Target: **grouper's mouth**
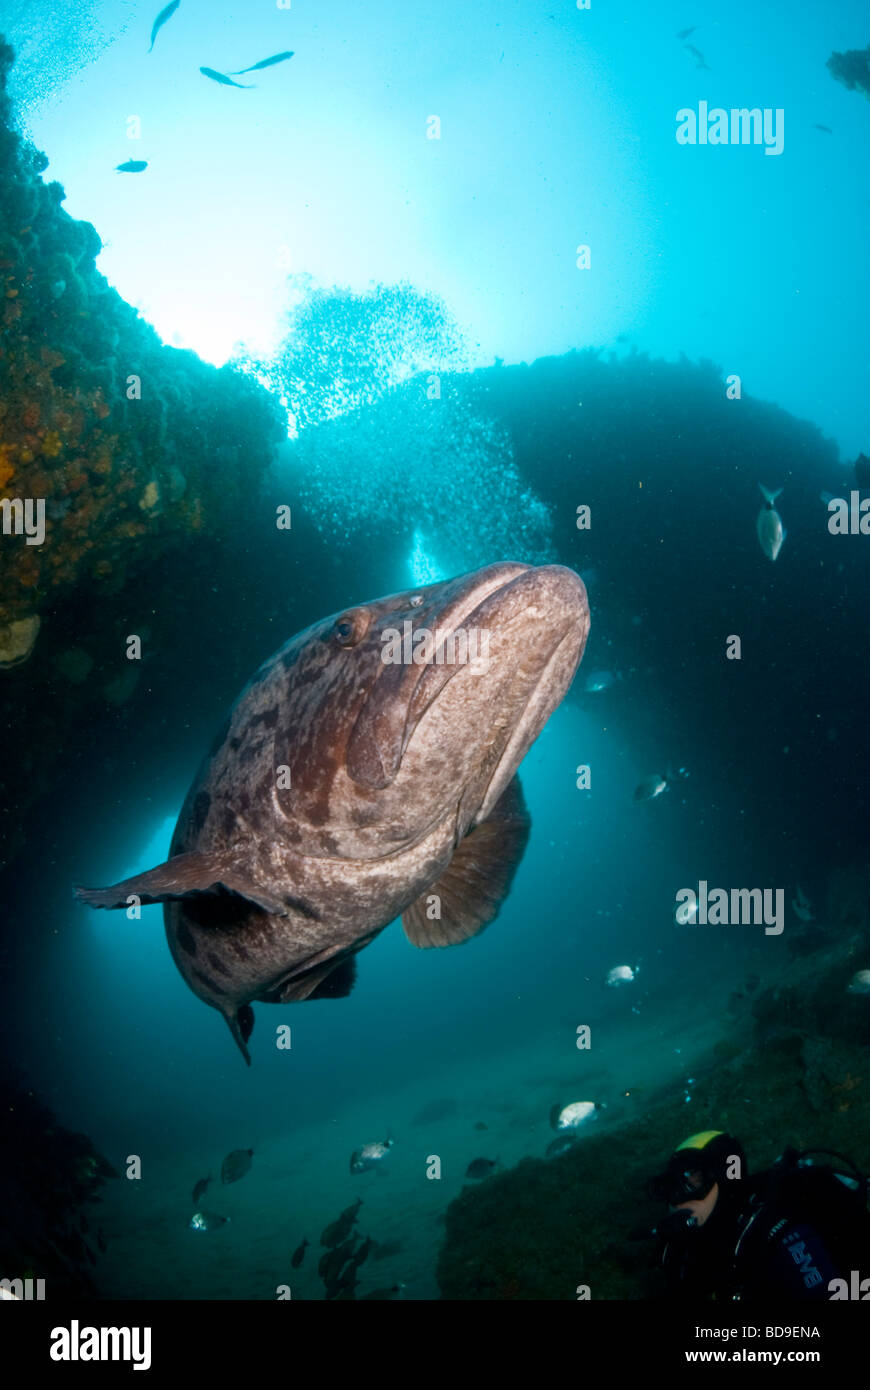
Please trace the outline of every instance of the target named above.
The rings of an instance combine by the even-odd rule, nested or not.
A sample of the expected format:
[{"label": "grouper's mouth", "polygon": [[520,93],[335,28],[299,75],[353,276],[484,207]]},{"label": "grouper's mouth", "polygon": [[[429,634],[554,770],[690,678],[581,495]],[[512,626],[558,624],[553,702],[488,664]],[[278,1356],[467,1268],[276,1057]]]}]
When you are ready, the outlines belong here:
[{"label": "grouper's mouth", "polygon": [[[485,791],[482,802],[474,820],[479,823],[488,817],[532,743],[555,707],[550,698],[555,673],[562,664],[573,643],[573,634],[566,633],[556,641],[543,669],[537,678],[525,703],[523,717],[515,722],[513,732]],[[555,704],[558,704],[570,684],[570,679]],[[572,661],[572,674],[577,662]]]},{"label": "grouper's mouth", "polygon": [[[479,647],[480,634],[497,635],[499,639],[507,639],[522,625],[532,626],[536,610],[553,636],[543,645],[529,642],[524,654],[522,641],[518,642],[520,660],[516,673],[518,682],[531,681],[531,689],[499,768],[509,760],[510,752],[522,743],[522,730],[538,706],[544,704],[551,677],[559,663],[559,654],[569,651],[575,638],[580,639],[580,631],[568,618],[554,615],[542,592],[543,569],[516,566],[518,573],[480,595],[475,593],[476,602],[451,631],[454,647]],[[464,668],[460,663],[427,666],[409,705],[405,748],[429,705]],[[584,608],[578,604],[577,619],[585,610],[585,589],[576,573],[560,566],[550,566],[545,569],[552,572],[562,589],[576,588],[577,600],[582,596]],[[538,732],[554,706],[550,705],[537,727]],[[479,813],[481,819],[491,808],[491,803]],[[524,747],[513,765],[524,755]],[[572,675],[577,663],[571,662]]]},{"label": "grouper's mouth", "polygon": [[581,655],[590,624],[584,584],[575,572],[558,565],[536,567],[505,561],[469,576],[442,604],[426,606],[412,626],[415,638],[421,629],[437,633],[438,650],[424,664],[401,662],[383,667],[356,721],[347,746],[347,772],[358,785],[373,790],[385,788],[396,778],[403,759],[423,719],[461,674],[465,681],[475,680],[475,661],[439,660],[444,648],[479,655],[481,638],[493,640],[496,662],[508,675],[517,695],[509,738],[491,778],[477,818],[488,814],[525,752],[568,689]]}]

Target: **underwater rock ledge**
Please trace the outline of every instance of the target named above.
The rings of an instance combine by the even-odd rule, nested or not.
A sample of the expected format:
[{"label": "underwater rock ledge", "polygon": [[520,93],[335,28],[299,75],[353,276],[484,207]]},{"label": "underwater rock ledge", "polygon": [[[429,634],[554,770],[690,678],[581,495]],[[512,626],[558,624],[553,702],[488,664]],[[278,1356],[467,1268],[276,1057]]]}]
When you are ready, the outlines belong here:
[{"label": "underwater rock ledge", "polygon": [[93,1272],[106,1248],[105,1238],[96,1225],[97,1215],[85,1216],[84,1206],[101,1202],[99,1194],[106,1181],[120,1175],[93,1146],[87,1136],[65,1129],[20,1077],[0,1073],[0,1187],[3,1193],[3,1216],[0,1222],[0,1277],[12,1280],[45,1280],[46,1297],[71,1296],[92,1298],[100,1296]]},{"label": "underwater rock ledge", "polygon": [[[229,526],[245,506],[284,432],[279,408],[267,392],[235,370],[206,365],[192,353],[163,345],[155,331],[110,286],[94,264],[103,244],[92,224],[71,218],[63,209],[64,188],[40,178],[49,161],[16,132],[6,86],[15,55],[8,44],[0,43],[0,497],[45,502],[45,540],[33,545],[23,534],[3,535],[3,583],[0,595],[0,667],[17,665],[33,651],[34,624],[56,594],[82,584],[93,586],[98,601],[110,600],[146,573],[151,584],[161,557],[172,546]],[[48,622],[43,621],[39,643],[51,640]]]},{"label": "underwater rock ledge", "polygon": [[0,779],[2,862],[22,847],[21,819],[50,789],[51,765],[75,739],[72,734],[94,697],[118,706],[131,697],[139,671],[125,668],[123,638],[133,615],[160,613],[178,605],[177,575],[166,562],[182,553],[189,562],[239,529],[239,518],[249,514],[286,423],[270,393],[237,370],[205,364],[193,353],[163,345],[155,331],[107,282],[95,265],[102,241],[92,225],[66,214],[62,185],[41,179],[49,161],[18,133],[6,87],[15,54],[0,38],[0,601],[0,725],[17,728],[26,688],[32,739],[11,740]]}]

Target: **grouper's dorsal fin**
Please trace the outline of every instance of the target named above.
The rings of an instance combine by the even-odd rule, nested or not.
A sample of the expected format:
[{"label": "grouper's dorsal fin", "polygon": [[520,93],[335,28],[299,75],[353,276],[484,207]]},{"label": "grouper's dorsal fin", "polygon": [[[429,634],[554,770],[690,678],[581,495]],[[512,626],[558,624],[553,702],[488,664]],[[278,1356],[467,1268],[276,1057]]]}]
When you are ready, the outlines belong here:
[{"label": "grouper's dorsal fin", "polygon": [[[459,943],[473,937],[494,919],[507,895],[526,846],[530,829],[530,820],[518,779],[515,775],[486,820],[477,825],[459,844],[448,867],[437,882],[426,890],[403,914],[402,923],[409,940],[418,948],[441,947]],[[429,916],[433,895],[440,901],[440,918]]]},{"label": "grouper's dorsal fin", "polygon": [[193,851],[175,856],[157,867],[107,888],[89,889],[78,886],[73,889],[78,900],[92,907],[113,908],[127,907],[129,896],[134,895],[144,904],[186,899],[204,895],[230,894],[241,898],[272,915],[287,916],[287,908],[284,902],[254,882],[230,855],[211,852]]}]

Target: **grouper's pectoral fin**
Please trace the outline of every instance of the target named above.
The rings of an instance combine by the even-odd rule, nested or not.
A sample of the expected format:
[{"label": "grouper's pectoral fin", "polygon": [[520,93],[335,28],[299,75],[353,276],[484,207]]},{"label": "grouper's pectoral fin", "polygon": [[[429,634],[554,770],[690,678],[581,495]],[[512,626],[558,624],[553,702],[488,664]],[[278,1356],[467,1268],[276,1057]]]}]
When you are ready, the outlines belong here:
[{"label": "grouper's pectoral fin", "polygon": [[257,997],[267,1003],[294,1003],[306,1000],[335,999],[349,996],[355,984],[357,970],[355,953],[350,953],[332,957],[282,980]]},{"label": "grouper's pectoral fin", "polygon": [[186,899],[204,895],[230,894],[240,897],[271,915],[287,916],[287,908],[284,902],[254,882],[237,863],[226,854],[193,851],[175,856],[153,869],[104,889],[73,888],[78,900],[92,907],[113,908],[127,907],[129,896],[134,895],[144,904]]},{"label": "grouper's pectoral fin", "polygon": [[439,879],[403,913],[402,922],[408,939],[418,947],[441,947],[459,943],[476,935],[494,919],[507,895],[528,841],[530,822],[519,781],[515,776],[485,821],[478,824],[459,844],[448,867]]}]

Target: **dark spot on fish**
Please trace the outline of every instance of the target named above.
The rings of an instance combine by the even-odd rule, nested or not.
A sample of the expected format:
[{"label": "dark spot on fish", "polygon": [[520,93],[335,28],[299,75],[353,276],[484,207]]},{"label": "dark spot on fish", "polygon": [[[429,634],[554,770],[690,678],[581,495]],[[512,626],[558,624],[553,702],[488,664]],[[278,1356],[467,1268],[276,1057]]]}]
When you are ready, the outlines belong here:
[{"label": "dark spot on fish", "polygon": [[202,830],[211,805],[211,797],[206,791],[200,791],[197,795],[193,805],[189,830],[189,834],[195,836]]},{"label": "dark spot on fish", "polygon": [[212,952],[207,952],[207,960],[216,971],[225,977],[231,977],[231,972],[217,956]]},{"label": "dark spot on fish", "polygon": [[185,952],[192,957],[196,955],[197,949],[196,942],[191,933],[187,924],[182,920],[179,924],[176,930],[176,938],[178,943]]},{"label": "dark spot on fish", "polygon": [[194,968],[193,974],[205,987],[216,995],[223,996],[226,992],[225,990],[198,968]]},{"label": "dark spot on fish", "polygon": [[239,942],[230,942],[235,955],[242,960],[248,960],[250,957],[250,953],[246,947]]},{"label": "dark spot on fish", "polygon": [[275,706],[257,714],[250,719],[250,727],[260,724],[269,729],[275,729],[279,721],[279,706]]},{"label": "dark spot on fish", "polygon": [[237,736],[233,736],[229,741],[229,746],[232,751],[236,752],[240,746],[242,740]]},{"label": "dark spot on fish", "polygon": [[242,750],[239,756],[239,762],[242,764],[247,764],[253,761],[265,746],[265,740],[261,739],[257,741],[249,741]]}]

